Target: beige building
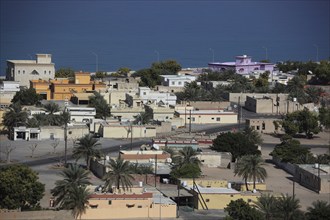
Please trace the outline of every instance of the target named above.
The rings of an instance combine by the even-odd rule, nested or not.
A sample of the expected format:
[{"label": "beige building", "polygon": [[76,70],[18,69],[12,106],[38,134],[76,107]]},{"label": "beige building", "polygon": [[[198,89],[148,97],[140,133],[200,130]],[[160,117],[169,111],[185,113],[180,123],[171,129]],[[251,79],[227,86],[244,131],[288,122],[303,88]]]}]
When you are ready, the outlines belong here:
[{"label": "beige building", "polygon": [[111,108],[110,111],[112,116],[120,120],[121,121],[134,121],[136,116],[137,116],[142,113],[146,111],[140,105],[140,107],[128,107],[120,108],[122,107],[116,108]]},{"label": "beige building", "polygon": [[[186,124],[189,124],[190,122],[191,121],[192,124],[226,124],[237,123],[237,113],[233,112],[226,111],[220,110],[221,111],[215,110],[191,110],[187,111],[183,110],[176,110],[175,114],[176,116],[185,120]],[[191,116],[191,120],[190,119],[190,115]]]},{"label": "beige building", "polygon": [[176,108],[184,109],[185,107],[188,111],[190,106],[191,107],[194,109],[203,110],[224,110],[230,108],[231,103],[226,101],[221,102],[203,101],[188,101],[184,102],[180,102],[182,103],[176,105]]},{"label": "beige building", "polygon": [[100,125],[99,132],[98,132],[102,137],[107,138],[140,138],[155,137],[156,135],[156,130],[155,126],[141,125],[118,125],[112,124],[114,125],[104,123]]},{"label": "beige building", "polygon": [[139,218],[143,219],[166,218],[176,218],[176,213],[177,207],[175,202],[170,199],[159,194],[154,193],[150,192],[140,192],[131,194],[127,193],[125,194],[95,193],[91,195],[88,203],[89,207],[86,211],[86,213],[82,215],[81,219],[124,219]]},{"label": "beige building", "polygon": [[145,105],[146,111],[148,108],[151,112],[153,117],[152,119],[158,121],[169,121],[174,118],[174,108],[169,107],[171,106],[161,105],[162,106],[156,105]]},{"label": "beige building", "polygon": [[[40,139],[43,140],[52,140],[56,139],[63,140],[64,138],[64,127],[62,126],[44,126],[40,127]],[[88,134],[89,134],[89,129],[87,125],[75,125],[73,126],[68,126],[67,132],[67,136],[68,140],[75,140],[80,138]]]},{"label": "beige building", "polygon": [[257,201],[257,198],[261,195],[257,191],[256,193],[248,192],[240,192],[232,188],[231,187],[231,183],[229,183],[225,180],[214,180],[200,179],[196,179],[194,185],[192,179],[181,179],[181,183],[186,190],[193,194],[194,198],[194,207],[199,210],[212,209],[224,209],[230,202],[238,199],[242,199],[247,202],[251,204],[253,201]]},{"label": "beige building", "polygon": [[[269,118],[258,118],[256,119],[246,119],[246,126],[251,128],[261,133],[272,133],[277,132],[281,130],[281,126],[279,122],[281,121],[281,119]],[[274,122],[276,121],[279,127],[276,129]]]},{"label": "beige building", "polygon": [[225,93],[223,97],[224,98],[230,102],[237,103],[243,106],[244,106],[248,96],[250,97],[259,98],[268,97],[273,99],[274,101],[275,102],[278,97],[281,100],[287,100],[289,96],[288,94],[282,94],[264,93]]},{"label": "beige building", "polygon": [[204,151],[202,152],[196,156],[201,162],[203,166],[212,167],[218,167],[227,168],[231,161],[232,156],[231,155],[230,153],[224,152],[206,151]]},{"label": "beige building", "polygon": [[144,151],[120,151],[119,157],[124,160],[133,163],[146,163],[155,162],[156,158],[157,159],[157,163],[170,163],[171,161],[171,155],[168,153],[164,151],[156,151],[150,150],[146,150]]},{"label": "beige building", "polygon": [[38,80],[40,79],[45,80],[54,79],[55,73],[55,64],[51,61],[52,54],[36,54],[36,60],[7,60],[7,65],[6,80],[17,81],[21,84],[19,85],[28,88],[30,85],[30,80]]}]

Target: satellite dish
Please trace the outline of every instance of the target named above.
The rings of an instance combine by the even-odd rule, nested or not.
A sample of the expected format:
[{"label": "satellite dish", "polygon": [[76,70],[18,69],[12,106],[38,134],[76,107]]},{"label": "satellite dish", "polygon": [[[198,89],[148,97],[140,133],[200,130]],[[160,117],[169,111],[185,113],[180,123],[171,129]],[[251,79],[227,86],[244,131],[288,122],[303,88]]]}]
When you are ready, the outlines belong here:
[{"label": "satellite dish", "polygon": [[153,148],[157,150],[161,149],[160,148],[159,145],[155,144],[153,144]]}]

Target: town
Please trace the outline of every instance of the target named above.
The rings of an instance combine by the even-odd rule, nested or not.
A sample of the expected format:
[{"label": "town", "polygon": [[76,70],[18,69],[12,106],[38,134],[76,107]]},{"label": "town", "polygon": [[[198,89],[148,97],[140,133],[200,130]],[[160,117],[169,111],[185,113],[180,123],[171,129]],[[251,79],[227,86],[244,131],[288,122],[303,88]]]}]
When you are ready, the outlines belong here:
[{"label": "town", "polygon": [[0,95],[1,140],[0,151],[0,215],[2,219],[159,219],[279,219],[328,219],[330,215],[330,133],[330,61],[288,62],[272,63],[268,60],[256,61],[250,55],[238,55],[230,62],[210,62],[199,68],[183,68],[174,60],[161,60],[142,70],[133,70],[123,67],[113,72],[97,71],[93,73],[67,68],[55,69],[51,54],[36,54],[36,58],[29,60],[7,60],[6,77],[1,80]]}]

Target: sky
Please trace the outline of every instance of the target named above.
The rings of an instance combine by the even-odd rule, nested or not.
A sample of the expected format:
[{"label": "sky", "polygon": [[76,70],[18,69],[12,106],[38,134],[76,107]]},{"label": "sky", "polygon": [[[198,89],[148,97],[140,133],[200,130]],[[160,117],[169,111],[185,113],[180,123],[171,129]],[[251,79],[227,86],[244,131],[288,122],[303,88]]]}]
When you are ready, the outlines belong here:
[{"label": "sky", "polygon": [[299,60],[303,61],[329,59],[330,19],[330,0],[297,0],[221,1],[184,1],[180,0],[130,1],[126,0],[118,1],[97,0],[93,1],[36,0],[32,1],[0,0],[0,54],[1,60],[0,75],[5,75],[6,60],[34,59],[36,53],[51,53],[57,69],[63,67],[70,67],[76,70],[93,71],[97,69],[105,71],[112,71],[125,66],[135,70],[148,67],[158,60],[175,59],[184,67],[201,67],[214,60],[219,62],[232,61],[236,55],[247,54],[252,56],[254,60],[269,59],[273,62],[288,60]]}]

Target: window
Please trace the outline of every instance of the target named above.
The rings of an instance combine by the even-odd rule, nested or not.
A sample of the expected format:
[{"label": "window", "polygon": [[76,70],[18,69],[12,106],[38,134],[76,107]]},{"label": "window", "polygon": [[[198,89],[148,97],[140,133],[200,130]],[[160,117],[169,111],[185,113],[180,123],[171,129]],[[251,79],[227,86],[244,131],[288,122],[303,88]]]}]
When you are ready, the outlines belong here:
[{"label": "window", "polygon": [[210,119],[214,120],[214,118],[212,118]]},{"label": "window", "polygon": [[192,117],[192,121],[195,121],[195,117]]},{"label": "window", "polygon": [[108,203],[108,205],[112,205],[112,200],[109,200]]},{"label": "window", "polygon": [[23,70],[23,74],[25,74],[25,70]]},{"label": "window", "polygon": [[139,205],[138,208],[142,208],[142,205]]},{"label": "window", "polygon": [[45,69],[44,74],[46,74],[46,70]]},{"label": "window", "polygon": [[51,73],[51,71],[49,71],[49,76]]},{"label": "window", "polygon": [[18,74],[20,74],[20,70],[18,70]]},{"label": "window", "polygon": [[72,131],[67,132],[70,134],[72,134]]},{"label": "window", "polygon": [[216,121],[220,121],[220,117],[218,117],[217,116]]},{"label": "window", "polygon": [[256,126],[257,130],[260,130],[260,126]]},{"label": "window", "polygon": [[180,81],[179,80],[178,85],[182,85],[182,82]]},{"label": "window", "polygon": [[262,126],[262,130],[265,130],[265,123],[263,121]]},{"label": "window", "polygon": [[143,95],[146,95],[146,92],[143,92]]},{"label": "window", "polygon": [[207,202],[208,202],[211,200],[209,199],[204,200]]},{"label": "window", "polygon": [[175,82],[173,81],[172,80],[171,85],[175,85]]}]

